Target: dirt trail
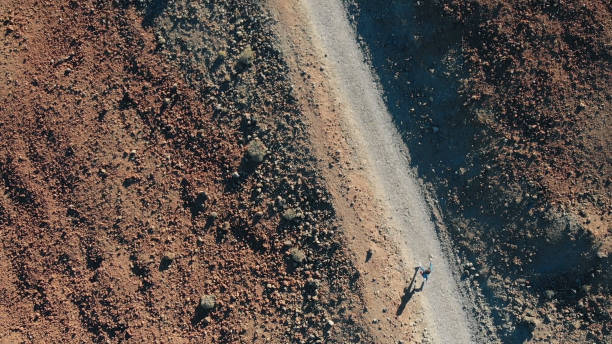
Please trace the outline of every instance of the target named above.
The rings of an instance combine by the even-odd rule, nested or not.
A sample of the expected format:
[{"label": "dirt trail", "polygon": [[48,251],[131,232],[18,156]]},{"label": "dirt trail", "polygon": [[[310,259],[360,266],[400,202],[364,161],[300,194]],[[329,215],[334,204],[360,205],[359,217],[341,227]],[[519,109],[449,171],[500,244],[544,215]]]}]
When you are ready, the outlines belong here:
[{"label": "dirt trail", "polygon": [[[410,168],[408,152],[392,123],[381,96],[381,91],[355,40],[355,34],[347,21],[343,6],[337,1],[309,0],[294,8],[302,12],[301,18],[304,31],[311,35],[310,42],[319,53],[320,72],[324,70],[329,82],[321,82],[315,87],[331,87],[327,90],[315,92],[338,103],[334,116],[343,128],[343,139],[350,145],[367,179],[366,183],[358,184],[364,194],[371,192],[373,199],[370,204],[380,206],[383,222],[380,226],[388,231],[390,238],[383,234],[383,238],[390,242],[380,245],[390,251],[397,249],[399,257],[387,264],[399,264],[393,268],[403,269],[405,278],[409,281],[415,265],[419,262],[425,264],[429,254],[433,255],[434,271],[429,283],[416,299],[423,311],[424,325],[428,330],[424,338],[443,343],[463,343],[472,341],[473,322],[463,309],[463,302],[449,265],[444,257],[431,215],[420,186]],[[315,144],[338,146],[338,138],[329,134],[334,130],[325,130],[326,134],[322,134],[315,123]],[[363,235],[358,226],[346,230],[357,236]],[[359,243],[353,243],[353,250],[359,250]],[[368,285],[366,280],[366,305],[369,305],[367,294]],[[344,216],[344,223],[350,227],[350,221]],[[296,49],[308,49],[299,45]],[[301,72],[302,78],[308,73]],[[341,203],[336,196],[336,204]],[[320,102],[313,107],[319,108]],[[318,97],[315,102],[322,101]]]}]

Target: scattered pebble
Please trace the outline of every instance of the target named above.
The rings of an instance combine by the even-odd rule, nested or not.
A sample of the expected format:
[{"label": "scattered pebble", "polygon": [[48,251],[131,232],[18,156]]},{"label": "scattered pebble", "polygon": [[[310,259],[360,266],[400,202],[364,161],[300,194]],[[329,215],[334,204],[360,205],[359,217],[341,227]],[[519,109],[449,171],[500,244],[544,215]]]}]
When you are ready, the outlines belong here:
[{"label": "scattered pebble", "polygon": [[199,305],[201,309],[205,311],[209,311],[215,308],[216,304],[216,299],[215,295],[209,294],[205,294],[201,297]]}]

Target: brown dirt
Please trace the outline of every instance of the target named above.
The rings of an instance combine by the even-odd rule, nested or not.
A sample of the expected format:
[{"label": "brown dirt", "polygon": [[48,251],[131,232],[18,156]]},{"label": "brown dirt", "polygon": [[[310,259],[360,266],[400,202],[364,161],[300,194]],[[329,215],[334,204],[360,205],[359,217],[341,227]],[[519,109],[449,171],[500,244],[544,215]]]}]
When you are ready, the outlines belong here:
[{"label": "brown dirt", "polygon": [[[313,168],[304,129],[297,106],[293,104],[282,61],[270,46],[264,17],[256,5],[237,1],[191,7],[182,2],[161,14],[155,6],[142,8],[127,2],[72,1],[46,2],[25,0],[0,3],[0,72],[4,81],[0,89],[0,231],[3,238],[0,254],[2,295],[0,302],[0,342],[176,342],[326,342],[371,341],[362,327],[362,310],[355,270],[345,251],[342,232],[335,224],[329,197]],[[225,40],[228,58],[202,60],[176,48],[185,44],[172,35],[163,43],[154,33],[156,23],[172,18],[187,18],[187,11],[212,14],[197,19],[212,28],[247,25],[258,28],[231,34],[224,30],[210,30],[204,41]],[[269,149],[264,161],[256,166],[243,159],[245,146],[257,135]],[[217,305],[209,314],[197,306],[203,293],[216,295]],[[237,62],[237,54],[251,44],[256,58],[250,66]],[[244,89],[254,101],[246,105],[229,93],[236,88]],[[290,248],[303,250],[305,261],[298,265],[292,261]],[[296,209],[300,217],[292,221],[280,219],[286,209]],[[211,72],[217,62],[224,74]]]}]

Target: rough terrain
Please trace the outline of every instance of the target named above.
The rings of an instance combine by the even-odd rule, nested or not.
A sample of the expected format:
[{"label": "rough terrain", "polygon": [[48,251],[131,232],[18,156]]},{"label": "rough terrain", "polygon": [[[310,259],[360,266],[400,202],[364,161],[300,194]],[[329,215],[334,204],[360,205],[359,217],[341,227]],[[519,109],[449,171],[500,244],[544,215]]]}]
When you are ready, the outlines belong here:
[{"label": "rough terrain", "polygon": [[[485,342],[606,343],[611,342],[611,192],[610,136],[612,9],[608,2],[479,0],[395,1],[345,0],[346,11],[334,6],[337,20],[316,12],[337,2],[314,1],[62,0],[58,1],[0,1],[0,313],[0,343],[80,342],[223,343],[380,343],[445,342],[451,335]],[[326,56],[354,38],[335,41],[320,26],[342,24],[346,12],[365,54],[365,65],[355,47]],[[414,265],[436,251],[430,289],[416,290]],[[385,106],[397,129],[387,121],[371,142],[366,110],[388,119]],[[398,159],[379,160],[387,151]],[[442,306],[452,314],[433,315]]]},{"label": "rough terrain", "polygon": [[355,28],[384,89],[386,104],[403,136],[419,176],[424,179],[438,204],[461,265],[464,282],[478,299],[488,301],[502,341],[510,343],[528,341],[571,343],[610,342],[610,159],[610,6],[605,2],[546,1],[542,2],[490,1],[412,1],[345,1]]},{"label": "rough terrain", "polygon": [[1,288],[0,313],[0,341],[8,343],[73,342],[329,342],[371,341],[363,328],[357,273],[345,252],[341,230],[333,223],[334,211],[313,167],[302,123],[280,54],[271,43],[268,20],[258,5],[240,1],[233,2],[7,1],[0,3],[2,44],[0,54],[0,177]]},{"label": "rough terrain", "polygon": [[[292,38],[286,50],[300,50],[313,51],[315,56],[298,56],[305,74],[325,96],[318,95],[314,99],[316,106],[311,123],[331,119],[336,124],[324,126],[324,134],[315,135],[314,145],[331,146],[329,150],[338,149],[339,144],[334,143],[337,134],[341,139],[350,141],[353,151],[340,150],[353,168],[357,167],[369,177],[368,183],[350,182],[351,186],[359,188],[359,195],[354,196],[358,201],[368,194],[371,209],[375,204],[381,206],[382,214],[361,213],[366,218],[378,218],[382,225],[382,230],[389,238],[381,241],[387,251],[397,252],[403,264],[398,265],[389,259],[388,267],[397,267],[405,271],[404,284],[408,289],[405,294],[418,296],[411,302],[417,303],[423,312],[423,325],[427,328],[424,341],[466,343],[475,341],[476,324],[463,310],[463,298],[458,292],[452,264],[448,264],[436,234],[436,229],[420,188],[409,166],[405,147],[393,124],[380,95],[380,91],[355,39],[355,34],[345,17],[344,7],[340,1],[312,1],[299,2],[290,6],[298,12],[285,18],[282,27],[286,27],[285,23],[293,23],[307,33],[304,37]],[[435,276],[427,287],[421,288],[421,279],[415,280],[415,269],[419,261],[426,265],[429,253],[434,256]],[[366,227],[347,225],[347,233],[361,237],[370,230]],[[358,173],[345,169],[340,173],[350,180]],[[333,181],[336,169],[332,168],[330,173],[324,174],[326,181]],[[382,286],[383,293],[397,286],[390,283]],[[352,243],[353,251],[359,251],[359,244]],[[341,207],[338,203],[338,197],[334,197],[336,210]],[[397,317],[393,321],[401,323],[402,317]],[[308,61],[315,68],[308,68]],[[313,123],[316,128],[321,124]]]}]

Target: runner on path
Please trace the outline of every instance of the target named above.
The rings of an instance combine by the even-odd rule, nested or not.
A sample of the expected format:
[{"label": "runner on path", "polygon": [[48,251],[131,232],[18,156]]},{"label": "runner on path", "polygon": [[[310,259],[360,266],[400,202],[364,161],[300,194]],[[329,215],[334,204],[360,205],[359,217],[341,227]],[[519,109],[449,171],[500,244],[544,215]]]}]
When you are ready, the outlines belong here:
[{"label": "runner on path", "polygon": [[430,254],[429,259],[429,267],[426,269],[422,266],[419,264],[418,269],[418,271],[419,269],[423,278],[423,282],[421,288],[421,290],[427,281],[429,276],[432,271],[432,257]]}]

